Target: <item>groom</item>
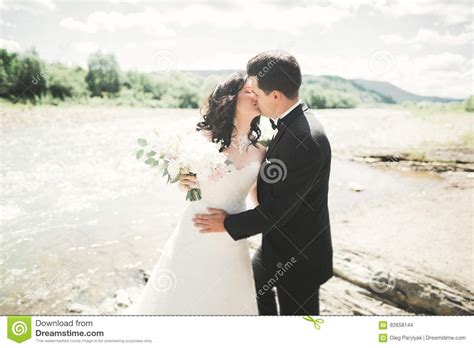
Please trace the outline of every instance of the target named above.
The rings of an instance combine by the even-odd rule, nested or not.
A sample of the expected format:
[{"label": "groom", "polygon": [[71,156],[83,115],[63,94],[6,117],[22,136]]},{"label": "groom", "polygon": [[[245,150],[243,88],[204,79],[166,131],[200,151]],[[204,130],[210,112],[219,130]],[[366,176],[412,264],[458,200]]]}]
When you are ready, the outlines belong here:
[{"label": "groom", "polygon": [[331,148],[323,128],[317,119],[303,108],[299,95],[302,78],[299,64],[292,55],[281,51],[269,51],[258,54],[247,63],[247,72],[252,82],[252,88],[261,113],[269,118],[277,132],[270,143],[257,180],[257,192],[259,205],[253,209],[236,214],[228,214],[225,210],[209,208],[210,214],[196,214],[193,220],[201,232],[227,232],[235,241],[262,233],[262,245],[255,253],[252,263],[256,286],[259,315],[278,315],[274,289],[276,287],[280,315],[319,315],[319,287],[333,276],[331,232],[328,208],[328,189],[331,159]]}]

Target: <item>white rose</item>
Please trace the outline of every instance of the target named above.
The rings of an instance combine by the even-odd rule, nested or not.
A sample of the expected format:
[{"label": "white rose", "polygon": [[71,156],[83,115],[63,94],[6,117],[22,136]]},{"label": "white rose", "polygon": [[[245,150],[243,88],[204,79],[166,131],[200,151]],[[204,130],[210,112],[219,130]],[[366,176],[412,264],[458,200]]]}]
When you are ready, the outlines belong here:
[{"label": "white rose", "polygon": [[171,180],[173,180],[177,179],[177,178],[180,173],[180,167],[177,161],[170,161],[168,164],[167,170]]}]

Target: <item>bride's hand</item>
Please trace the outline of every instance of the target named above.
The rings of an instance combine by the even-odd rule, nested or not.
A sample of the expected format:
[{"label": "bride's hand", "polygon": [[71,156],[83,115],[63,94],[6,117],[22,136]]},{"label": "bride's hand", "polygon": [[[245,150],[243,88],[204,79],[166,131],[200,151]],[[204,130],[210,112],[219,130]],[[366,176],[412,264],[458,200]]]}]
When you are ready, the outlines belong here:
[{"label": "bride's hand", "polygon": [[187,191],[188,191],[195,188],[200,188],[198,179],[194,176],[190,175],[185,175],[187,176],[182,176],[179,181],[179,186],[182,190]]}]

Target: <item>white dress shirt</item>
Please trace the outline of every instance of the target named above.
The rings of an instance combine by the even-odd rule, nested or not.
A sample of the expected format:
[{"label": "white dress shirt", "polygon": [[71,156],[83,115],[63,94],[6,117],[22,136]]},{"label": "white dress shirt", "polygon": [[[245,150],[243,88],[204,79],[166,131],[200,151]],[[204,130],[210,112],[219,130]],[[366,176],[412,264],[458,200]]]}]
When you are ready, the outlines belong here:
[{"label": "white dress shirt", "polygon": [[283,113],[275,119],[274,118],[275,123],[280,119],[284,118],[287,115],[299,105],[302,104],[302,100],[301,99],[299,100]]},{"label": "white dress shirt", "polygon": [[[303,103],[301,99],[300,99],[288,109],[283,113],[272,121],[276,122],[274,123],[277,124],[278,120],[281,119],[282,119],[287,115],[299,105]],[[278,133],[278,130],[275,131],[274,136]]]}]

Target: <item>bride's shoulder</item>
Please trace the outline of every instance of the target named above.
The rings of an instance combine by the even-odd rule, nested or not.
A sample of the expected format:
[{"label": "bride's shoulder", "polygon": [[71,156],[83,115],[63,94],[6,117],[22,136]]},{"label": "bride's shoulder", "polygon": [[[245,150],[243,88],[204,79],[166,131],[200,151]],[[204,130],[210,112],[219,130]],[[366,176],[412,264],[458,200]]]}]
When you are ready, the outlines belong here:
[{"label": "bride's shoulder", "polygon": [[212,132],[209,130],[203,129],[199,131],[204,138],[209,141],[212,142]]}]

